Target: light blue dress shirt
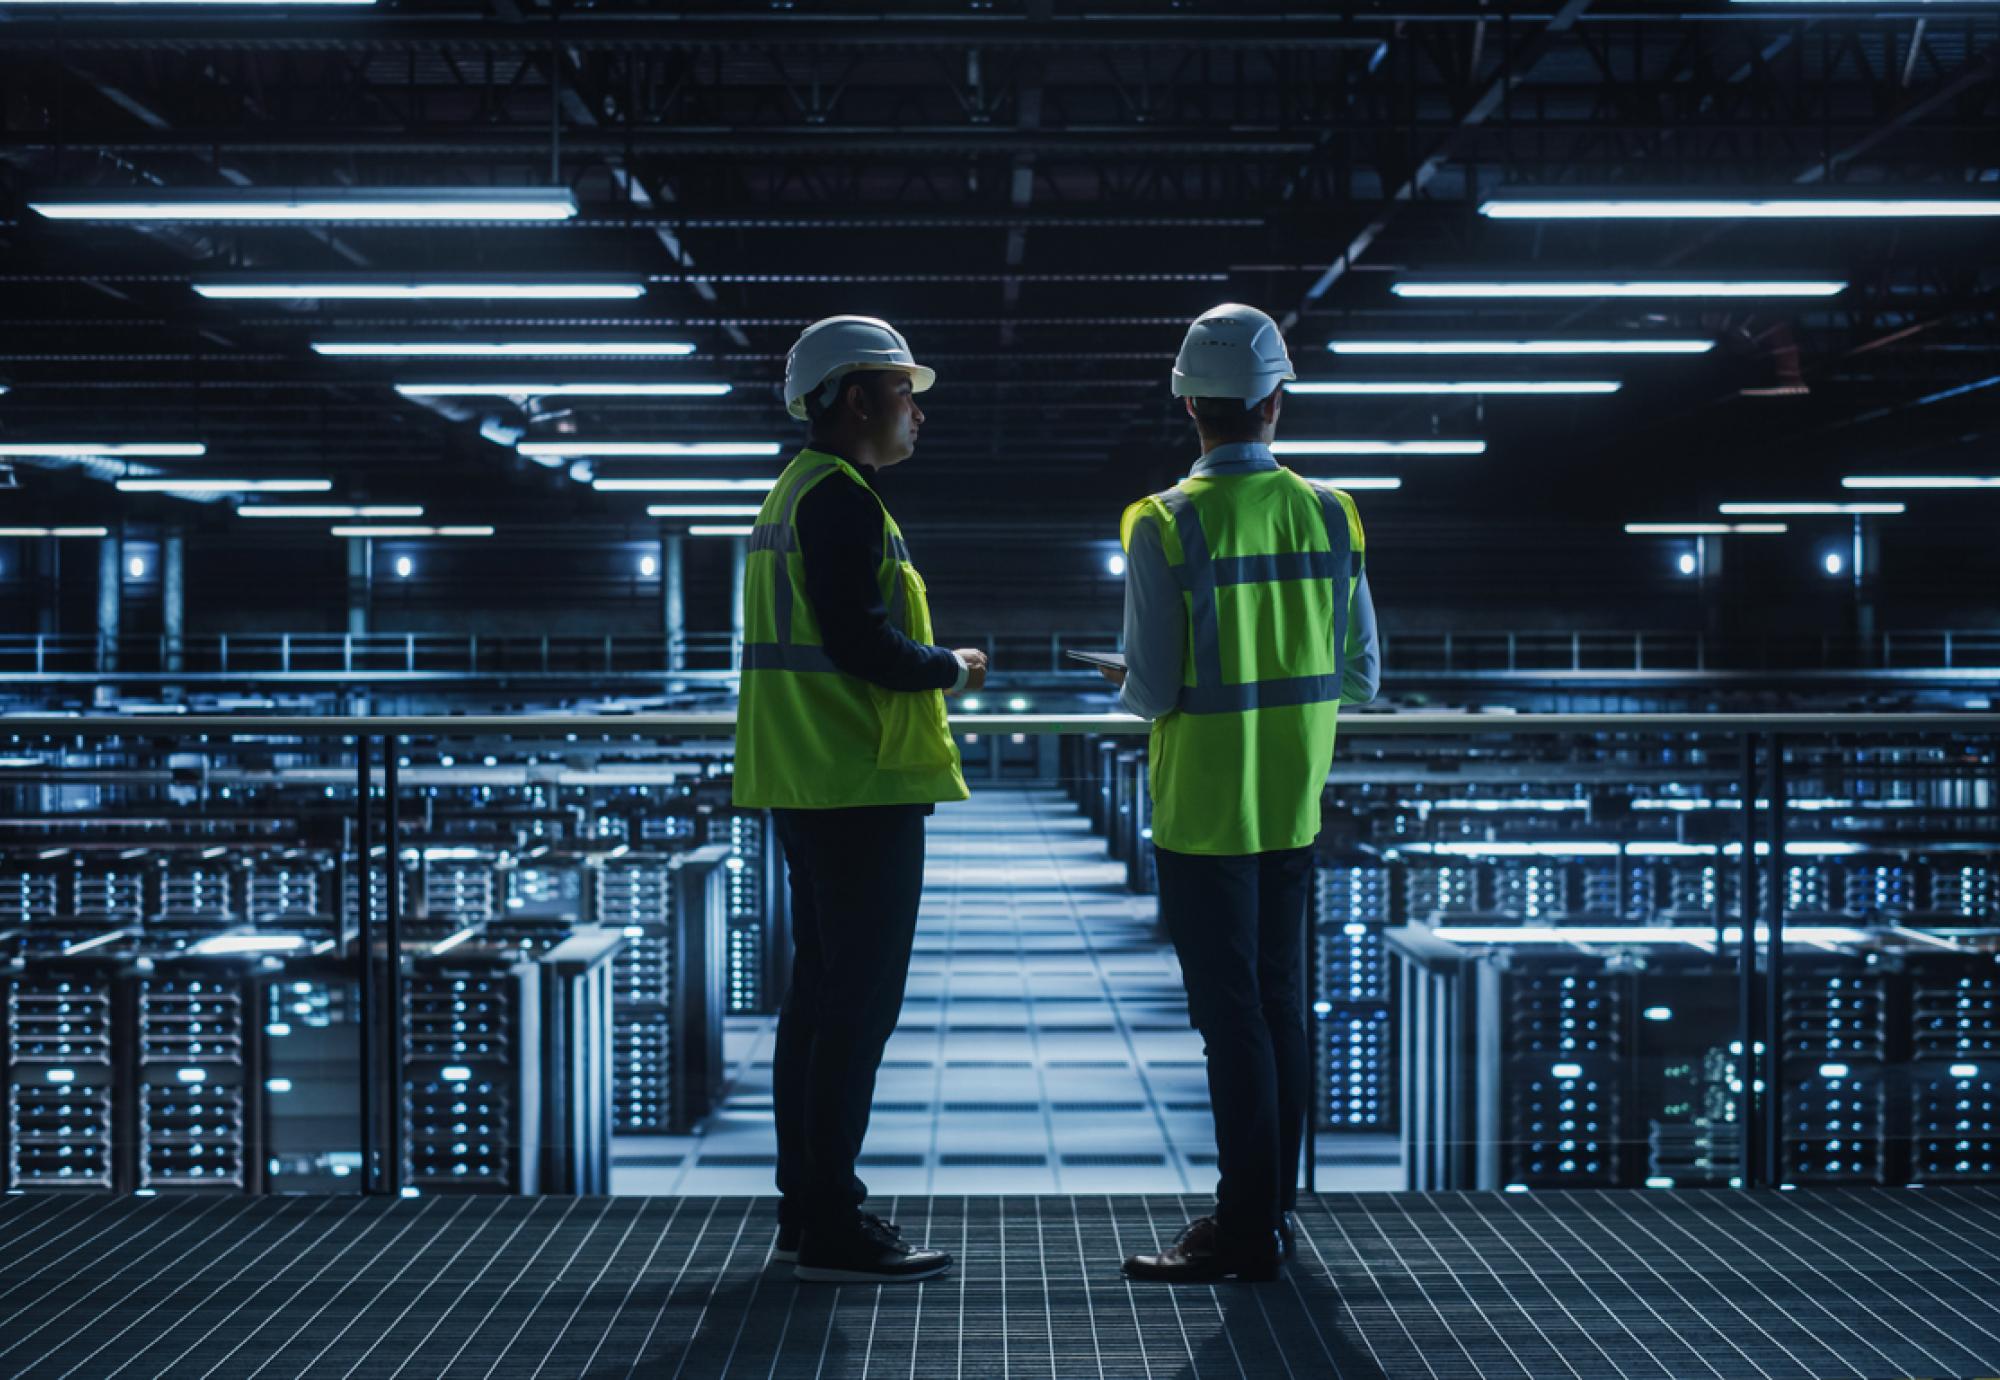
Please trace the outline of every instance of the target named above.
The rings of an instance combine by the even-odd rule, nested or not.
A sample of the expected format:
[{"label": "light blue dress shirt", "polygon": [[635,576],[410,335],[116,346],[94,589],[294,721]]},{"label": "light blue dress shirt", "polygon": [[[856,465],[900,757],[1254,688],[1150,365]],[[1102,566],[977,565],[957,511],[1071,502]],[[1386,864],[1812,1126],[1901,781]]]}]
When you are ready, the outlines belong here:
[{"label": "light blue dress shirt", "polygon": [[[1128,673],[1114,707],[1150,721],[1175,709],[1184,680],[1187,635],[1184,602],[1161,546],[1156,523],[1140,523],[1135,527],[1126,563],[1123,643]],[[1365,566],[1355,592],[1349,627],[1341,703],[1356,704],[1372,701],[1379,686],[1379,644]],[[1253,442],[1216,446],[1195,462],[1191,478],[1275,470],[1278,464],[1269,446]]]}]

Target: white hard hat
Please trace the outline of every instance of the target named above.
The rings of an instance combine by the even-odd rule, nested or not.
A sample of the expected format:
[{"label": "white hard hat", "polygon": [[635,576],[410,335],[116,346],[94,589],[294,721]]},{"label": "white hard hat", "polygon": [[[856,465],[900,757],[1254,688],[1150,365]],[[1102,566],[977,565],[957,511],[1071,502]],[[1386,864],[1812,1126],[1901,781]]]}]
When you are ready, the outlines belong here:
[{"label": "white hard hat", "polygon": [[1283,337],[1275,321],[1265,312],[1244,304],[1226,303],[1210,309],[1192,323],[1182,343],[1173,372],[1173,394],[1179,397],[1241,398],[1248,408],[1268,396],[1283,382],[1296,378]]},{"label": "white hard hat", "polygon": [[803,421],[808,415],[804,400],[838,377],[861,370],[893,370],[909,375],[913,392],[927,391],[935,381],[934,370],[917,364],[904,337],[884,320],[863,316],[845,315],[821,319],[806,328],[788,353],[783,384],[788,414]]}]

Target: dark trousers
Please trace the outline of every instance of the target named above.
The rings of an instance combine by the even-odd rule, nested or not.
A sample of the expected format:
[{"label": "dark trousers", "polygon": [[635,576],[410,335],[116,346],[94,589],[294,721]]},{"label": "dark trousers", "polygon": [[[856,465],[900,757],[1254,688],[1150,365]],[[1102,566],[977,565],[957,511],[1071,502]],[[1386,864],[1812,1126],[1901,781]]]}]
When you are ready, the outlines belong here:
[{"label": "dark trousers", "polygon": [[879,1063],[902,1006],[923,880],[925,804],[822,810],[773,810],[775,826],[788,865],[795,951],[792,978],[779,1015],[773,1081],[780,1221],[843,1227],[850,1223],[868,1191],[854,1171],[867,1128]]},{"label": "dark trousers", "polygon": [[1175,945],[1189,998],[1190,1022],[1203,1035],[1218,1154],[1217,1223],[1223,1238],[1245,1244],[1267,1242],[1282,1213],[1294,1208],[1301,1147],[1312,1080],[1302,989],[1302,948],[1312,870],[1310,847],[1242,856],[1197,856],[1156,849],[1161,917]]}]

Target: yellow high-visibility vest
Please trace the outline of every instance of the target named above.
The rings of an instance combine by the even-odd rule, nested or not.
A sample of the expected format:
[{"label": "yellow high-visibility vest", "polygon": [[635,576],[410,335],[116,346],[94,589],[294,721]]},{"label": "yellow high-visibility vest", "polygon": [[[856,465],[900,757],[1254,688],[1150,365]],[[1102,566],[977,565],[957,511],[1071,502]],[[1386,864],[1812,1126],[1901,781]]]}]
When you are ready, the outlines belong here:
[{"label": "yellow high-visibility vest", "polygon": [[1182,590],[1188,630],[1178,705],[1152,726],[1149,771],[1153,800],[1152,841],[1170,851],[1206,855],[1239,855],[1306,846],[1319,834],[1321,795],[1332,760],[1352,603],[1362,572],[1365,538],[1352,498],[1281,469],[1190,478],[1125,510],[1120,539],[1128,550],[1138,522],[1156,523],[1163,552]]},{"label": "yellow high-visibility vest", "polygon": [[[788,466],[760,508],[750,537],[744,584],[744,645],[737,723],[733,803],[740,807],[825,808],[938,802],[968,798],[957,748],[948,728],[942,692],[892,692],[836,669],[824,651],[816,615],[806,595],[803,558],[794,521],[798,503],[811,488],[838,472],[862,483],[859,473],[841,458],[806,448]],[[883,556],[877,578],[892,622],[916,642],[929,643],[933,630],[924,586],[893,517],[883,505]]]}]

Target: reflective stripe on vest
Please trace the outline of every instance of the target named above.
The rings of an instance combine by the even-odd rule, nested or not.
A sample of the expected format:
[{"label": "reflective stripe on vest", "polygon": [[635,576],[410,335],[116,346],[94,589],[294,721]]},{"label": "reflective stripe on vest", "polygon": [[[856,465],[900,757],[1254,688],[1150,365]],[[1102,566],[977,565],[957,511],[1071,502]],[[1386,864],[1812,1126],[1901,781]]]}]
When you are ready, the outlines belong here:
[{"label": "reflective stripe on vest", "polygon": [[[1173,572],[1188,595],[1195,684],[1182,687],[1177,707],[1189,714],[1220,714],[1339,701],[1344,676],[1350,608],[1348,581],[1359,572],[1345,511],[1333,492],[1321,486],[1308,484],[1318,499],[1330,549],[1325,552],[1288,552],[1214,559],[1191,495],[1177,487],[1155,496],[1174,522],[1183,562]],[[1217,587],[1308,579],[1333,581],[1335,673],[1224,684],[1216,593]]]}]

